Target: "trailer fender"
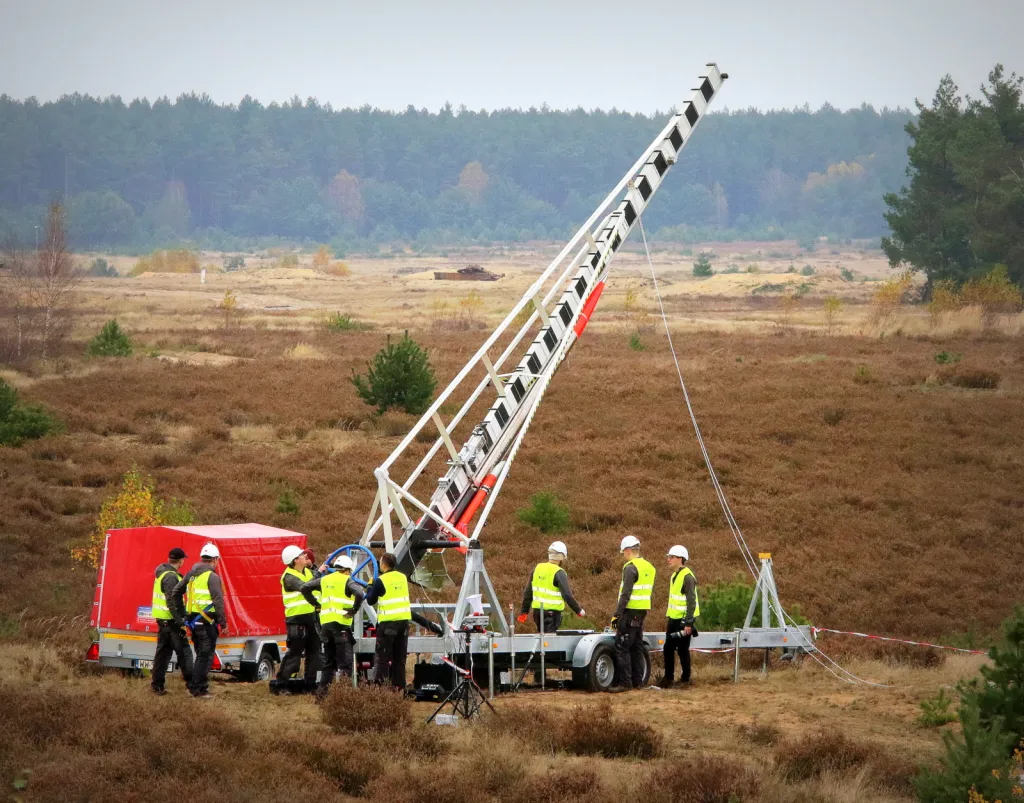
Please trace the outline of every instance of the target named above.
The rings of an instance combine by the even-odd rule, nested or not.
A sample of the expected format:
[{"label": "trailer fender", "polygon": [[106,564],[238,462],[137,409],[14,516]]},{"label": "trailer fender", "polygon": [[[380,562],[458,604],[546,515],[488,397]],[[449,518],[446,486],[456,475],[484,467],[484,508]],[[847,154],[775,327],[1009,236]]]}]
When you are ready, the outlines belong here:
[{"label": "trailer fender", "polygon": [[573,654],[572,665],[574,669],[579,669],[589,666],[594,651],[598,644],[605,643],[614,644],[614,633],[595,633],[583,637],[577,644]]},{"label": "trailer fender", "polygon": [[253,639],[249,639],[245,643],[241,657],[241,661],[254,663],[258,662],[265,649],[275,662],[280,662],[279,648],[277,642],[273,640]]}]

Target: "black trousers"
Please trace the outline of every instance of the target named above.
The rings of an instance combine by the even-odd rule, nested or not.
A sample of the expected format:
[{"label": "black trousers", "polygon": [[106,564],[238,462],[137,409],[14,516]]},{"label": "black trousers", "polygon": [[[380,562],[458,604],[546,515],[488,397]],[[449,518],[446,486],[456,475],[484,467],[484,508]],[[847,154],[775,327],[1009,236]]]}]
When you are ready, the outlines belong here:
[{"label": "black trousers", "polygon": [[316,686],[317,673],[320,667],[320,648],[321,640],[315,625],[303,623],[286,623],[286,643],[287,651],[281,663],[276,678],[279,683],[286,681],[293,675],[298,673],[303,656],[305,659],[305,669],[303,677],[307,690]]},{"label": "black trousers", "polygon": [[618,686],[639,688],[644,684],[645,667],[646,663],[643,648],[643,627],[646,611],[631,611],[627,609],[623,616],[618,619],[615,642],[615,654]]},{"label": "black trousers", "polygon": [[340,670],[343,675],[350,676],[352,664],[352,650],[354,643],[354,638],[351,626],[343,625],[335,621],[321,625],[321,637],[324,649],[325,660],[319,687],[324,693],[334,680],[336,672]]},{"label": "black trousers", "polygon": [[[545,610],[544,613],[544,630],[545,634],[554,633],[560,628],[562,617],[562,612]],[[533,619],[539,633],[540,629],[540,609],[532,609]]]},{"label": "black trousers", "polygon": [[202,694],[208,692],[208,675],[212,665],[218,637],[217,627],[213,624],[200,623],[193,628],[192,637],[196,650],[196,654],[190,690],[193,695]]},{"label": "black trousers", "polygon": [[180,628],[171,620],[160,619],[158,623],[157,645],[152,669],[151,684],[154,689],[164,689],[166,673],[173,653],[176,657],[179,669],[187,686],[191,684],[194,665],[192,650],[188,642],[187,637],[183,635]]},{"label": "black trousers", "polygon": [[[675,658],[678,653],[680,665],[680,681],[686,683],[690,681],[691,670],[690,649],[691,636],[679,636],[675,638],[666,638],[664,649],[665,683],[670,685],[673,681],[675,670]],[[666,634],[681,632],[685,626],[683,620],[669,618],[667,622]]]},{"label": "black trousers", "polygon": [[409,621],[404,621],[378,623],[376,636],[375,655],[375,682],[380,683],[389,682],[392,687],[404,690],[406,685],[406,665],[408,650],[408,639]]}]

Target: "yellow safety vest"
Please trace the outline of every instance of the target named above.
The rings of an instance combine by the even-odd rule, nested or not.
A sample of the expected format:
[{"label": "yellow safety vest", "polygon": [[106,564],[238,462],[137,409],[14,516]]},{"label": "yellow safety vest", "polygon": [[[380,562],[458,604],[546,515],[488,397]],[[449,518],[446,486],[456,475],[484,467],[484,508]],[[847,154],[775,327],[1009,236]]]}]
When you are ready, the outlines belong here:
[{"label": "yellow safety vest", "polygon": [[[654,566],[643,558],[636,558],[627,562],[623,568],[623,575],[626,567],[631,564],[637,567],[638,577],[633,586],[626,608],[633,610],[650,610],[653,585],[656,573]],[[619,595],[621,596],[624,584],[620,581]]]},{"label": "yellow safety vest", "polygon": [[554,585],[554,578],[561,566],[548,562],[537,565],[533,573],[531,582],[532,594],[532,609],[540,609],[543,603],[544,610],[555,611],[564,611],[565,605],[561,591]]},{"label": "yellow safety vest", "polygon": [[284,577],[291,575],[305,582],[312,580],[314,575],[307,567],[300,572],[290,567],[285,569],[280,579],[285,617],[288,618],[300,615],[313,613],[315,609],[299,591],[287,591],[284,584]]},{"label": "yellow safety vest", "polygon": [[[670,619],[683,619],[687,617],[687,600],[683,588],[685,577],[694,575],[690,568],[685,567],[676,573],[670,583],[669,598],[666,616]],[[693,616],[700,616],[699,599],[695,585],[694,590],[695,604]]]},{"label": "yellow safety vest", "polygon": [[213,607],[212,597],[209,588],[211,570],[194,576],[189,580],[187,591],[188,596],[187,613],[192,614],[200,613],[208,622],[214,621],[214,613],[205,609]]},{"label": "yellow safety vest", "polygon": [[385,594],[377,599],[378,622],[399,621],[411,621],[411,604],[409,594],[407,577],[397,569],[382,574],[379,578],[385,587]]},{"label": "yellow safety vest", "polygon": [[169,609],[167,600],[162,590],[161,581],[168,573],[173,573],[180,582],[181,575],[172,569],[161,573],[154,581],[151,609],[151,614],[154,619],[161,620],[172,620],[173,617]]},{"label": "yellow safety vest", "polygon": [[353,615],[346,611],[354,606],[355,598],[347,594],[346,589],[349,575],[336,572],[323,576],[320,581],[321,587],[321,603],[320,620],[321,624],[336,622],[350,627],[353,622]]}]

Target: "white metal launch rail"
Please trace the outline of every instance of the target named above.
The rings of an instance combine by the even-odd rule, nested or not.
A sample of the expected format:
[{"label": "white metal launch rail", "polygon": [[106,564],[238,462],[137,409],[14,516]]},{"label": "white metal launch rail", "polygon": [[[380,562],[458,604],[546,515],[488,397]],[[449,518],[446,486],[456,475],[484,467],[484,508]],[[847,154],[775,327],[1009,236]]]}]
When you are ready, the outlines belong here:
[{"label": "white metal launch rail", "polygon": [[[431,575],[420,566],[426,554],[457,544],[467,555],[467,568],[451,625],[458,631],[471,595],[482,593],[490,602],[490,613],[497,621],[500,638],[483,637],[486,651],[500,655],[531,654],[538,645],[537,635],[513,635],[485,569],[478,539],[554,373],[587,326],[604,289],[610,261],[652,199],[728,76],[711,63],[690,97],[502,321],[376,471],[377,492],[359,544],[379,546],[396,555],[399,569],[420,585],[429,586]],[[603,635],[580,632],[546,636],[546,643],[576,670],[592,664],[593,647],[572,659],[584,642],[608,640]],[[429,450],[403,480],[391,476],[397,464],[428,425],[437,435]],[[452,433],[474,409],[481,410],[487,400],[492,402],[459,449]],[[423,473],[444,448],[447,460],[445,474],[433,486]],[[786,647],[789,634],[782,628],[747,646]],[[741,638],[732,633],[702,635],[700,647],[739,643]],[[410,641],[410,652],[443,652],[443,648],[428,649],[440,639],[415,638]],[[440,412],[463,398],[457,412],[446,421]],[[359,639],[358,652],[372,652],[372,639]],[[650,647],[657,648],[659,634],[649,634]],[[430,493],[425,502],[418,486]],[[361,615],[354,632],[362,633]]]}]

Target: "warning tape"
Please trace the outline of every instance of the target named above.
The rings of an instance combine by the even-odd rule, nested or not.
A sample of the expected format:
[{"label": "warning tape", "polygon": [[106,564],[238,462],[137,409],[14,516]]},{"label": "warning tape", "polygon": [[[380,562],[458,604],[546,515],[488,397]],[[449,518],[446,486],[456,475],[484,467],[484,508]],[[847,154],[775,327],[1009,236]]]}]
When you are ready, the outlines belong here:
[{"label": "warning tape", "polygon": [[828,633],[853,636],[874,640],[899,643],[917,646],[948,650],[969,654],[982,655],[986,655],[988,651],[961,648],[924,642],[907,640],[857,632],[814,627],[810,628],[815,636],[819,633]]}]

